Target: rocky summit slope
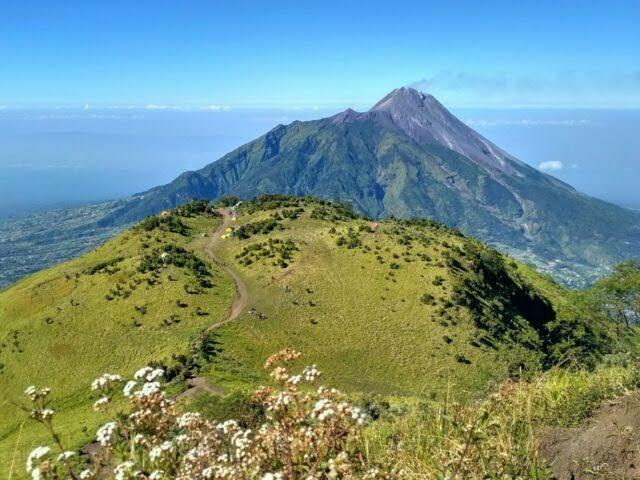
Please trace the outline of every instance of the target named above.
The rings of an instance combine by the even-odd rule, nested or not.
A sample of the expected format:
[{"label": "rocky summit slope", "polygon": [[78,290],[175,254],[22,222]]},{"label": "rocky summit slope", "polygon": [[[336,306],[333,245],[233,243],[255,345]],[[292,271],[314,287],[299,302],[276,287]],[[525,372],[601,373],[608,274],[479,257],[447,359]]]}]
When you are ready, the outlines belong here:
[{"label": "rocky summit slope", "polygon": [[261,137],[239,148],[198,171],[184,173],[172,182],[126,199],[103,223],[125,223],[182,203],[193,197],[216,198],[226,193],[248,198],[261,193],[308,195],[351,202],[358,211],[372,217],[427,217],[460,229],[554,273],[568,284],[579,285],[613,262],[636,255],[640,244],[640,214],[584,195],[561,181],[529,166],[506,152],[461,122],[433,97],[409,88],[401,88],[393,91],[367,112],[346,111],[324,119],[280,125]]}]

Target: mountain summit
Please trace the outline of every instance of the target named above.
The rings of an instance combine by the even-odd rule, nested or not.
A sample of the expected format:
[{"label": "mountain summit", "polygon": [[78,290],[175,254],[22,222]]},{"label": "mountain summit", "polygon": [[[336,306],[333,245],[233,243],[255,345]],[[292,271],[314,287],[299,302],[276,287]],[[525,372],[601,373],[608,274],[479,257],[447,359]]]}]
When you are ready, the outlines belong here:
[{"label": "mountain summit", "polygon": [[246,198],[262,193],[309,195],[349,202],[359,211],[375,218],[391,216],[432,218],[489,242],[513,255],[533,262],[570,284],[581,285],[587,277],[601,273],[614,261],[637,256],[640,244],[640,214],[581,194],[565,183],[520,161],[460,121],[434,97],[411,88],[394,89],[365,113],[349,109],[328,118],[277,126],[268,133],[228,154],[198,171],[184,173],[171,183],[134,196],[124,201],[105,222],[126,223],[177,205],[194,197],[215,198],[226,193]]},{"label": "mountain summit", "polygon": [[437,144],[455,151],[491,168],[503,171],[514,172],[509,167],[510,162],[518,162],[505,152],[470,128],[447,110],[435,97],[423,93],[411,88],[402,87],[393,91],[374,106],[370,112],[384,112],[390,116],[394,124],[418,144],[426,146],[432,144]]}]

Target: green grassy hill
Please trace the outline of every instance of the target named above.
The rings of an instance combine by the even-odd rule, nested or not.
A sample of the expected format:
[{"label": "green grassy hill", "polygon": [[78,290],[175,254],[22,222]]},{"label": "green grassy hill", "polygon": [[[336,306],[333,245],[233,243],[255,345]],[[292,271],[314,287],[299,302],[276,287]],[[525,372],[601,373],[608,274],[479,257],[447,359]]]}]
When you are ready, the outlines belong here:
[{"label": "green grassy hill", "polygon": [[[17,459],[14,474],[23,475],[25,454],[46,436],[39,425],[26,420],[26,415],[17,405],[24,404],[22,392],[30,385],[49,386],[56,391],[53,406],[59,413],[56,423],[66,444],[79,445],[93,437],[96,418],[91,414],[90,387],[91,380],[105,372],[129,374],[151,361],[168,358],[173,354],[186,353],[191,338],[205,326],[225,319],[234,294],[234,285],[218,268],[205,260],[204,254],[195,251],[207,271],[197,275],[192,265],[199,265],[189,255],[194,241],[203,231],[215,228],[217,219],[199,216],[179,220],[186,227],[181,234],[169,230],[183,230],[167,223],[148,231],[140,227],[130,230],[80,258],[30,276],[0,294],[0,478],[7,478],[13,455]],[[167,259],[167,265],[156,270],[141,271],[141,266],[155,262],[166,249],[175,253]],[[182,256],[188,260],[185,266],[177,266],[175,247],[186,248]]]},{"label": "green grassy hill", "polygon": [[190,352],[199,333],[227,319],[236,293],[234,282],[211,258],[215,257],[237,276],[248,297],[241,315],[209,332],[215,344],[214,356],[200,373],[225,394],[265,382],[262,363],[267,356],[285,346],[302,351],[306,362],[317,363],[323,370],[325,382],[350,392],[363,392],[441,400],[452,390],[460,400],[475,398],[515,372],[534,372],[547,363],[557,342],[554,333],[569,294],[556,284],[474,240],[433,222],[390,220],[375,224],[342,206],[311,199],[267,195],[240,206],[238,221],[224,220],[235,228],[232,236],[221,238],[221,218],[202,203],[191,203],[168,216],[150,218],[83,257],[26,278],[0,294],[0,472],[7,475],[15,451],[20,476],[25,453],[44,438],[40,427],[24,420],[25,414],[13,403],[20,402],[23,390],[32,384],[54,388],[57,425],[67,444],[80,446],[93,436],[95,419],[90,413],[89,384],[102,372],[127,374],[152,361],[180,364],[172,356]]},{"label": "green grassy hill", "polygon": [[[492,251],[440,225],[416,222],[389,221],[381,223],[372,231],[370,221],[319,204],[285,201],[250,204],[241,209],[236,235],[219,243],[218,255],[241,275],[251,294],[250,310],[237,322],[230,323],[218,331],[224,351],[211,375],[212,382],[224,384],[231,371],[239,378],[251,378],[269,353],[285,346],[292,346],[323,366],[330,382],[344,389],[383,393],[442,397],[448,389],[455,389],[460,397],[474,396],[523,365],[534,370],[542,360],[539,335],[531,325],[553,321],[554,312],[542,297],[532,299],[542,310],[524,313],[527,318],[505,311],[512,325],[506,327],[501,338],[491,327],[478,328],[487,315],[481,310],[500,300],[500,291],[481,291],[473,308],[462,306],[461,286],[467,273],[465,264],[473,262],[476,251]],[[529,292],[512,265],[505,264],[501,287],[517,293]]]}]

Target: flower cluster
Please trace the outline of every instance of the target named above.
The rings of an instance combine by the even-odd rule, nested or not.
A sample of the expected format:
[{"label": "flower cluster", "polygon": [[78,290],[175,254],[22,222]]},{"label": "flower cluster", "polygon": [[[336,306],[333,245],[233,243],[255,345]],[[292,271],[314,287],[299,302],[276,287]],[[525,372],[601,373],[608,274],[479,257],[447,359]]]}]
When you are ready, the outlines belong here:
[{"label": "flower cluster", "polygon": [[[204,480],[209,479],[232,480],[356,479],[395,478],[389,471],[369,464],[364,453],[363,434],[367,419],[363,412],[349,403],[338,390],[311,386],[321,374],[314,364],[298,374],[289,374],[289,364],[299,359],[300,354],[288,348],[270,357],[265,364],[275,382],[273,386],[259,388],[252,398],[266,413],[266,420],[259,428],[249,429],[234,420],[215,421],[195,412],[178,413],[173,400],[166,395],[162,383],[164,371],[147,367],[136,372],[131,380],[126,382],[117,375],[104,375],[94,381],[93,388],[102,395],[94,407],[106,412],[116,389],[128,400],[130,408],[127,412],[113,412],[111,420],[98,428],[96,440],[101,447],[99,454],[87,458],[80,472],[73,472],[68,453],[54,458],[49,447],[38,447],[29,457],[27,468],[33,478],[60,478],[63,465],[69,469],[69,477],[76,479],[105,478],[105,468],[110,472],[106,477],[118,480],[142,479],[153,480]],[[41,394],[36,389],[26,392],[31,399]]]},{"label": "flower cluster", "polygon": [[57,456],[53,454],[52,448],[48,446],[41,446],[34,449],[29,455],[26,462],[26,470],[28,475],[34,480],[39,480],[43,478],[78,478],[74,476],[71,460],[75,452],[65,450],[60,443],[59,438],[55,433],[53,429],[53,424],[54,410],[49,407],[49,395],[51,391],[49,388],[45,388],[39,389],[34,386],[29,386],[24,392],[31,402],[30,417],[44,426],[49,432],[56,443],[56,446],[60,452]]}]

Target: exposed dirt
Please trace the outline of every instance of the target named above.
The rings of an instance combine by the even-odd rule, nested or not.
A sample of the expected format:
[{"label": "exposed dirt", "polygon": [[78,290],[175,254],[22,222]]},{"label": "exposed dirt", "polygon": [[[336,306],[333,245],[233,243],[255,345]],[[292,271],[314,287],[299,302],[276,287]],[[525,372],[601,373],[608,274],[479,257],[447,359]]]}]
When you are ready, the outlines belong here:
[{"label": "exposed dirt", "polygon": [[224,392],[218,387],[214,385],[211,385],[207,379],[203,377],[195,377],[187,380],[189,388],[177,395],[176,398],[177,400],[185,398],[191,399],[195,397],[198,393],[203,392],[208,392],[220,397],[224,396]]},{"label": "exposed dirt", "polygon": [[[224,320],[211,325],[206,330],[210,331],[238,318],[248,304],[248,291],[246,286],[242,280],[238,275],[215,256],[214,249],[227,229],[232,223],[230,213],[228,209],[222,209],[218,211],[222,216],[223,221],[213,234],[213,238],[205,247],[205,251],[212,261],[216,264],[231,277],[235,284],[237,295],[231,307],[228,317]],[[196,394],[203,391],[211,393],[218,396],[223,396],[224,392],[220,388],[210,384],[206,378],[200,377],[196,377],[188,380],[189,388],[177,395],[176,399],[189,398],[194,398]]]},{"label": "exposed dirt", "polygon": [[223,325],[239,317],[242,312],[246,307],[248,303],[248,291],[246,286],[240,277],[230,268],[215,256],[214,249],[220,240],[220,238],[225,232],[227,227],[231,226],[232,222],[228,209],[220,209],[223,221],[213,235],[212,239],[205,247],[205,251],[210,258],[215,263],[232,278],[235,284],[237,295],[232,305],[229,315],[225,320],[212,325],[207,329],[211,330]]},{"label": "exposed dirt", "polygon": [[543,432],[541,439],[541,454],[549,463],[555,478],[561,480],[604,479],[640,479],[640,392],[635,392],[604,403],[588,420],[583,426],[576,428],[551,428]]}]

